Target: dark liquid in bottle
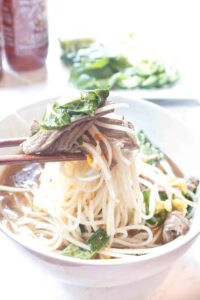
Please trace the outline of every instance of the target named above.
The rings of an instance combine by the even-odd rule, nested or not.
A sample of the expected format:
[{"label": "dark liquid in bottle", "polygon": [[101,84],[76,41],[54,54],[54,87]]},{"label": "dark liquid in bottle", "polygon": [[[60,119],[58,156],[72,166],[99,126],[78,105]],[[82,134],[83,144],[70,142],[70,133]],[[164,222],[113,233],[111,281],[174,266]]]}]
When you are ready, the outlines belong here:
[{"label": "dark liquid in bottle", "polygon": [[7,59],[11,67],[17,71],[25,71],[34,70],[44,66],[48,50],[48,34],[46,10],[46,1],[42,0],[3,0],[3,25],[5,44],[5,50]]}]

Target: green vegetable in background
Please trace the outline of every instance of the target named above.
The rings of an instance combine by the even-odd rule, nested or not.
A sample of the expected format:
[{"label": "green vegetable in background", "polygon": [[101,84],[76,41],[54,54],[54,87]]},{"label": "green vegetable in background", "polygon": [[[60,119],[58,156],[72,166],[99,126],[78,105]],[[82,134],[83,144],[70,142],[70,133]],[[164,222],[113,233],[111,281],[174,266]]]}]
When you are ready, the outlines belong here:
[{"label": "green vegetable in background", "polygon": [[144,61],[141,61],[139,65],[137,67],[137,74],[143,77],[151,76],[158,73],[158,66],[159,68],[158,64],[152,61],[146,60],[142,60]]},{"label": "green vegetable in background", "polygon": [[89,247],[90,245],[90,250],[86,250],[79,247],[73,244],[69,244],[62,252],[62,255],[74,257],[82,259],[90,259],[99,251],[106,245],[109,239],[108,235],[107,235],[106,231],[100,228],[95,232],[93,234],[89,239],[88,242]]},{"label": "green vegetable in background", "polygon": [[163,152],[156,146],[154,146],[142,130],[140,131],[139,131],[137,136],[140,144],[140,149],[142,153],[148,156],[150,156],[149,161],[148,159],[147,163],[152,164],[153,164],[163,159],[164,159],[165,156]]},{"label": "green vegetable in background", "polygon": [[143,60],[133,66],[128,60],[128,58],[122,55],[111,55],[105,47],[101,44],[92,39],[81,39],[79,40],[60,41],[62,52],[61,58],[66,65],[71,66],[70,79],[69,78],[71,84],[80,89],[89,89],[109,87],[115,89],[131,89],[140,88],[144,89],[159,88],[175,84],[180,78],[179,72],[173,68],[167,68],[162,64],[155,60]]},{"label": "green vegetable in background", "polygon": [[86,60],[85,58],[73,65],[70,76],[70,82],[74,85],[80,88],[79,81],[78,81],[80,76],[84,75],[88,75],[91,79],[91,80],[95,80],[93,86],[93,88],[100,87],[102,87],[101,83],[98,81],[104,79],[103,85],[104,87],[109,85],[109,80],[113,75],[130,66],[129,62],[128,61],[125,57],[121,56],[112,57],[107,55],[109,54],[105,54],[108,56],[96,57],[90,57],[90,58]]},{"label": "green vegetable in background", "polygon": [[41,123],[41,127],[47,129],[56,129],[70,124],[74,121],[78,119],[83,116],[89,116],[94,115],[96,110],[107,98],[109,94],[109,89],[97,89],[95,90],[89,90],[81,92],[79,98],[71,100],[70,102],[62,103],[56,102],[49,105]]},{"label": "green vegetable in background", "polygon": [[74,63],[74,61],[76,58],[77,54],[80,49],[88,48],[90,46],[94,43],[95,43],[95,40],[90,38],[87,38],[83,39],[76,39],[72,40],[60,41],[60,46],[63,51],[61,58],[66,65],[70,65]]},{"label": "green vegetable in background", "polygon": [[157,84],[157,77],[156,75],[152,75],[150,76],[145,79],[144,80],[140,85],[141,88],[151,88],[156,86]]}]

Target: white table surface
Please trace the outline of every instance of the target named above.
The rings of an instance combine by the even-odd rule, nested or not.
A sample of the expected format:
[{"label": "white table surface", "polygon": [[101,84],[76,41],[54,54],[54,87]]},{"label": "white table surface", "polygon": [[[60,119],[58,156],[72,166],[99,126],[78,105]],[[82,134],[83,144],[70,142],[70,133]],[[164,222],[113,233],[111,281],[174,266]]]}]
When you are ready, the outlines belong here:
[{"label": "white table surface", "polygon": [[[20,253],[4,235],[0,232],[0,299],[5,300],[14,300],[12,299],[29,300],[35,299],[42,300],[80,300],[98,300],[102,299],[115,300],[122,299],[127,300],[142,299],[136,297],[133,285],[122,287],[99,289],[83,288],[71,287],[55,281],[49,278],[34,266],[32,265],[31,261],[24,260]],[[59,48],[51,45],[46,67],[44,69],[29,73],[18,74],[11,71],[4,60],[4,68],[5,72],[3,80],[0,83],[0,99],[1,105],[0,114],[0,118],[22,106],[31,102],[45,98],[52,98],[67,92],[69,88],[67,85],[67,72],[60,62],[59,57]],[[146,296],[145,300],[200,300],[200,239],[198,239],[187,253],[181,258],[171,268],[161,282],[155,288],[152,295]],[[162,106],[184,121],[188,127],[192,129],[196,134],[196,138],[200,140],[200,100],[193,101],[188,98],[188,101],[156,100],[157,104]],[[191,90],[191,99],[194,98]],[[53,44],[55,46],[55,39]]]}]

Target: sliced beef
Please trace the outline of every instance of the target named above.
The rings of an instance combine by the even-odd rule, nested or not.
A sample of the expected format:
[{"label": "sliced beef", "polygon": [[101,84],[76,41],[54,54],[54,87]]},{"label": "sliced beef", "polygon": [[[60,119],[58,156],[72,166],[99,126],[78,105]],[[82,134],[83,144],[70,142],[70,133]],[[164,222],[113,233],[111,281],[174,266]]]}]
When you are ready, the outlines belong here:
[{"label": "sliced beef", "polygon": [[[25,154],[44,154],[49,155],[71,151],[72,147],[76,145],[78,140],[87,130],[91,126],[95,119],[103,115],[109,113],[108,112],[102,112],[93,116],[87,116],[83,117],[76,121],[75,121],[68,126],[65,126],[59,129],[55,130],[49,130],[41,129],[36,133],[29,138],[24,142],[22,144],[22,149]],[[32,125],[31,131],[33,134],[34,129],[38,128],[38,123],[37,125],[34,121],[34,125]],[[108,111],[111,112],[113,111]]]},{"label": "sliced beef", "polygon": [[[69,125],[63,127],[59,129],[51,130],[40,128],[40,124],[36,121],[33,121],[31,128],[31,132],[32,136],[22,143],[22,149],[25,154],[41,154],[50,155],[68,152],[77,150],[79,148],[79,138],[84,136],[84,141],[88,142],[96,146],[96,143],[88,131],[88,130],[93,123],[98,127],[99,131],[107,137],[110,143],[116,144],[115,143],[119,144],[121,148],[132,149],[138,149],[137,139],[123,131],[116,129],[112,129],[99,126],[95,123],[98,121],[105,124],[114,125],[127,128],[134,129],[133,124],[123,119],[116,119],[108,116],[102,117],[114,111],[108,107],[107,111],[105,110],[95,114],[94,116],[85,116],[73,122]],[[107,101],[104,106],[108,105]]]},{"label": "sliced beef", "polygon": [[[122,144],[121,148],[132,149],[137,149],[140,147],[139,146],[135,137],[134,141],[126,132],[116,129],[106,128],[96,124],[96,125],[98,129],[102,134],[106,135],[111,143],[115,143],[120,141],[121,146]],[[134,127],[132,123],[127,121],[123,119],[117,119],[105,117],[101,117],[96,120],[96,121],[100,121],[102,123],[112,125],[116,125],[122,127],[127,127],[133,130],[134,130]]]}]

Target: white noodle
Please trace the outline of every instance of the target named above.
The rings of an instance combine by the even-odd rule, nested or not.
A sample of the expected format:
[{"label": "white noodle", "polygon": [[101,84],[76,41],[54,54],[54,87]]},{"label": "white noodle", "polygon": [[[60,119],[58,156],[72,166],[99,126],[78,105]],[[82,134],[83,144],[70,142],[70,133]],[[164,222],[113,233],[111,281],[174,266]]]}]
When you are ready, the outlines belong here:
[{"label": "white noodle", "polygon": [[126,108],[129,106],[125,103],[112,103],[114,104],[109,104],[100,108],[99,107],[96,111],[96,114],[100,114],[99,113],[108,111],[113,110],[117,108],[122,108],[122,107]]},{"label": "white noodle", "polygon": [[135,135],[134,134],[133,130],[127,127],[117,125],[109,124],[104,123],[99,121],[96,121],[95,124],[101,127],[110,129],[122,131],[127,133],[132,140],[134,144],[137,144],[137,140]]},{"label": "white noodle", "polygon": [[[145,221],[153,217],[156,210],[156,203],[159,198],[159,187],[166,192],[168,199],[172,200],[173,195],[185,201],[189,205],[193,207],[194,203],[184,197],[181,192],[170,184],[168,180],[172,174],[166,161],[164,169],[168,171],[167,175],[159,168],[146,163],[144,158],[135,151],[120,148],[120,142],[112,143],[94,124],[88,131],[96,142],[96,146],[84,141],[81,146],[92,158],[93,163],[85,161],[49,163],[45,164],[38,183],[33,183],[31,188],[17,188],[0,185],[0,190],[11,195],[14,203],[12,209],[7,206],[4,197],[0,197],[0,216],[3,220],[0,226],[6,226],[15,233],[30,237],[52,251],[58,252],[70,243],[89,251],[87,240],[95,230],[103,227],[109,236],[109,243],[105,248],[99,251],[100,258],[108,257],[125,258],[131,255],[145,254],[157,251],[153,247],[157,246],[157,241],[161,233],[161,227],[154,235],[150,227],[145,225]],[[97,126],[126,132],[135,143],[137,139],[133,130],[127,127],[95,121]],[[150,190],[149,209],[149,215],[145,214],[145,205],[140,185]],[[110,104],[97,110],[97,114],[121,106],[121,104]],[[20,202],[20,192],[26,201],[26,206]],[[86,232],[81,233],[81,224]]]},{"label": "white noodle", "polygon": [[0,191],[4,191],[14,193],[21,193],[30,192],[30,189],[26,188],[10,187],[11,186],[0,185]]}]

